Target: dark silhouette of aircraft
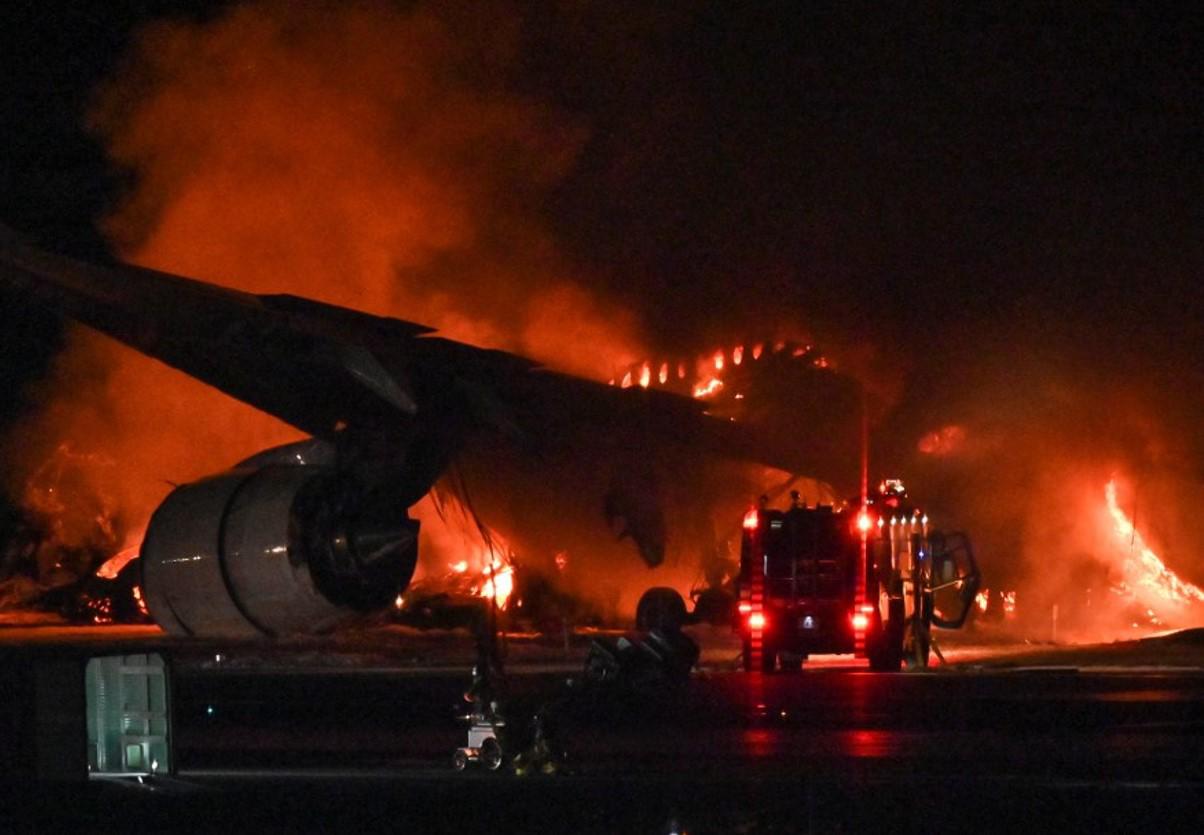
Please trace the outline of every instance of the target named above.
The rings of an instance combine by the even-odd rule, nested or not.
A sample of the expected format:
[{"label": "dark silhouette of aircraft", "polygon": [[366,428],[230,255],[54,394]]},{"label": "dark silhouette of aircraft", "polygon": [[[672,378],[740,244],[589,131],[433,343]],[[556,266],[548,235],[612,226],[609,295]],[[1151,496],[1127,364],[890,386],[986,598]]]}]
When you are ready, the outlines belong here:
[{"label": "dark silhouette of aircraft", "polygon": [[421,324],[376,316],[291,295],[257,295],[131,265],[86,263],[28,245],[13,231],[0,226],[0,284],[32,304],[45,305],[303,430],[311,440],[263,452],[228,471],[175,489],[153,515],[141,552],[144,595],[155,619],[167,632],[209,636],[271,635],[327,629],[348,613],[387,606],[408,583],[416,566],[419,526],[407,513],[439,481],[470,500],[503,493],[520,523],[562,533],[570,526],[586,552],[594,541],[614,547],[614,533],[631,540],[643,561],[653,567],[664,561],[668,528],[664,503],[699,504],[722,478],[708,473],[706,460],[744,461],[846,483],[853,454],[831,441],[856,417],[856,385],[845,376],[818,372],[807,380],[808,391],[774,433],[710,416],[703,402],[661,391],[620,388],[558,373],[520,356],[450,341]]}]

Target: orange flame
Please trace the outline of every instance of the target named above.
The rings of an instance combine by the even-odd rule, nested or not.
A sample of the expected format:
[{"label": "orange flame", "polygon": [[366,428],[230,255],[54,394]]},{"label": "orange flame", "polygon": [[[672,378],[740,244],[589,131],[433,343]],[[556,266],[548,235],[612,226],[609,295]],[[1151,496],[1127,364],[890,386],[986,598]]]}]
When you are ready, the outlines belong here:
[{"label": "orange flame", "polygon": [[138,537],[138,542],[123,549],[103,563],[95,572],[96,576],[111,580],[115,579],[120,571],[132,560],[138,557],[141,544],[141,537]]},{"label": "orange flame", "polygon": [[693,387],[693,396],[700,399],[708,397],[715,394],[723,388],[723,382],[717,377],[709,377],[711,378],[701,381]]},{"label": "orange flame", "polygon": [[1124,562],[1125,574],[1137,588],[1151,592],[1167,602],[1181,606],[1204,602],[1204,591],[1192,583],[1181,580],[1173,571],[1169,569],[1147,544],[1141,534],[1118,504],[1116,480],[1112,479],[1104,488],[1108,512],[1113,522],[1116,536],[1129,545],[1129,553]]}]

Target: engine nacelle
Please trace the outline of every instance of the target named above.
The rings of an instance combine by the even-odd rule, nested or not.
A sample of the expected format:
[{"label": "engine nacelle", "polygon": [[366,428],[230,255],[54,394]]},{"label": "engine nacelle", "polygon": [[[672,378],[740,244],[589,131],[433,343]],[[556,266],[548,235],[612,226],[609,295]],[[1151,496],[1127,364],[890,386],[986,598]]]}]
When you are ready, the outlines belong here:
[{"label": "engine nacelle", "polygon": [[233,470],[175,489],[153,515],[141,549],[142,588],[153,619],[168,633],[209,637],[247,637],[322,632],[354,613],[387,607],[408,584],[417,561],[418,524],[386,490],[370,490],[327,467],[310,464],[302,454],[290,451],[288,455],[258,456]]}]

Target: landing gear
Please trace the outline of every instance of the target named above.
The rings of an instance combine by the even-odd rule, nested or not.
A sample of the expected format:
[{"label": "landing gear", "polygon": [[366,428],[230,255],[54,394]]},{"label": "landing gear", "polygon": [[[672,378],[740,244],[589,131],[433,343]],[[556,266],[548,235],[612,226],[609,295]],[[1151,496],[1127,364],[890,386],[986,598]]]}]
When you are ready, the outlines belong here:
[{"label": "landing gear", "polygon": [[644,633],[656,629],[664,631],[679,631],[687,619],[687,611],[683,598],[675,589],[667,587],[654,587],[644,593],[637,604],[636,617],[636,629]]}]

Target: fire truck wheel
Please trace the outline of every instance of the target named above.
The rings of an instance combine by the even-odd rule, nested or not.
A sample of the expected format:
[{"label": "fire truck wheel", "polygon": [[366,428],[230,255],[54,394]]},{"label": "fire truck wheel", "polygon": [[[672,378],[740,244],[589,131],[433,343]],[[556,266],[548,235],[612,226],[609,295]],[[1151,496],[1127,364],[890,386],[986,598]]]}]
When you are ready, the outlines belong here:
[{"label": "fire truck wheel", "polygon": [[764,673],[773,673],[775,670],[775,664],[778,654],[771,646],[764,647],[761,659],[761,671]]},{"label": "fire truck wheel", "polygon": [[466,768],[469,762],[467,754],[463,749],[457,749],[453,755],[453,767],[458,771],[464,771]]},{"label": "fire truck wheel", "polygon": [[779,653],[779,660],[780,667],[783,672],[798,672],[802,669],[806,656],[799,653],[789,652],[791,653]]},{"label": "fire truck wheel", "polygon": [[677,631],[684,625],[687,615],[686,607],[683,598],[675,589],[667,587],[655,587],[646,591],[639,600],[636,613],[636,628],[641,631],[649,631],[655,629],[667,631]]},{"label": "fire truck wheel", "polygon": [[480,761],[485,768],[490,771],[497,771],[502,766],[503,760],[503,755],[501,747],[496,738],[490,737],[482,743],[480,751]]}]

